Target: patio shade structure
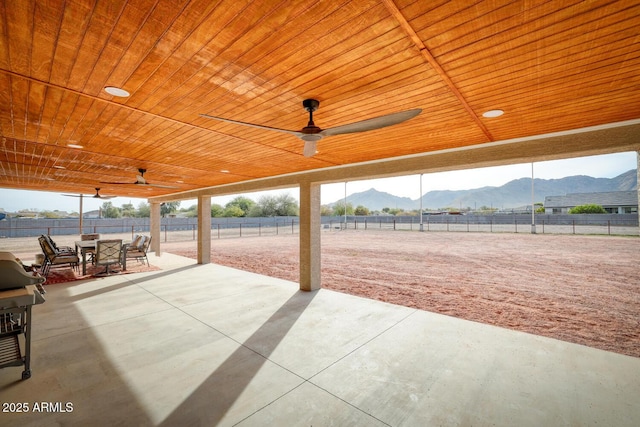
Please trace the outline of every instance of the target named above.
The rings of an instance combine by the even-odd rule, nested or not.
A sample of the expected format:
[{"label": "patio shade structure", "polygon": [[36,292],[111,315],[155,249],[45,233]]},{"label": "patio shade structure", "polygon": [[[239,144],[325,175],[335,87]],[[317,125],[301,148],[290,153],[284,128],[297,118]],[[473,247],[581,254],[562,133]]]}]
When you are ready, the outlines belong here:
[{"label": "patio shade structure", "polygon": [[[294,2],[162,0],[154,2],[26,1],[1,2],[0,39],[0,187],[86,193],[99,186],[106,194],[148,198],[155,209],[164,201],[207,197],[239,191],[301,186],[301,212],[315,213],[317,185],[328,182],[640,150],[640,4],[632,1],[497,2],[347,1],[298,1]],[[320,101],[312,119],[323,130],[409,110],[422,109],[418,116],[385,128],[328,137],[317,142],[315,155],[304,156],[304,140],[264,128],[302,129],[309,118],[301,103],[307,98]],[[259,127],[209,119],[205,115],[254,124]],[[301,217],[302,228],[311,227],[314,219]],[[301,248],[316,238],[301,236]],[[147,171],[142,182],[137,178],[141,169]]]}]

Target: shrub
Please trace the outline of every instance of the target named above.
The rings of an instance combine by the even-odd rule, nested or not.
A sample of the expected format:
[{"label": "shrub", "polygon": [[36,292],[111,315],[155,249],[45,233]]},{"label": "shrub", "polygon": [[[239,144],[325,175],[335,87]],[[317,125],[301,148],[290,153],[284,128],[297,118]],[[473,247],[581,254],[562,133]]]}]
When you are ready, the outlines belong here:
[{"label": "shrub", "polygon": [[600,205],[594,204],[586,204],[584,205],[577,206],[569,210],[569,214],[605,214],[606,212],[604,208]]}]

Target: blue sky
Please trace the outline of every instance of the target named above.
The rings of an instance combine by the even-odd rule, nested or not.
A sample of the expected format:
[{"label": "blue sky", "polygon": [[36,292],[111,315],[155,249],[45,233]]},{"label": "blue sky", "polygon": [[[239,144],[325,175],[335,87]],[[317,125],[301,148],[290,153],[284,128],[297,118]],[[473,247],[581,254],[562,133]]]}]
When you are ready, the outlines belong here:
[{"label": "blue sky", "polygon": [[[605,178],[612,178],[637,167],[637,154],[632,152],[554,161],[540,162],[534,164],[534,178],[555,179],[567,176],[582,175]],[[423,193],[435,190],[454,190],[480,188],[486,186],[500,186],[514,179],[531,176],[531,163],[505,166],[426,174],[422,178],[422,187]],[[8,212],[14,212],[21,209],[56,210],[71,212],[79,212],[79,198],[63,196],[59,193],[0,189],[0,208]],[[420,196],[420,175],[412,175],[400,177],[348,182],[346,186],[347,195],[367,190],[371,188],[399,196],[418,200]],[[345,183],[322,185],[321,196],[321,204],[328,204],[344,198],[345,192]],[[255,201],[264,193],[272,194],[287,193],[298,199],[298,188],[287,190],[243,194]],[[84,198],[83,208],[85,212],[98,209],[105,200]],[[110,200],[116,207],[129,202],[137,206],[146,199],[118,197]],[[224,205],[235,196],[213,197],[211,202]],[[194,200],[181,202],[181,207],[189,207],[197,202]]]}]

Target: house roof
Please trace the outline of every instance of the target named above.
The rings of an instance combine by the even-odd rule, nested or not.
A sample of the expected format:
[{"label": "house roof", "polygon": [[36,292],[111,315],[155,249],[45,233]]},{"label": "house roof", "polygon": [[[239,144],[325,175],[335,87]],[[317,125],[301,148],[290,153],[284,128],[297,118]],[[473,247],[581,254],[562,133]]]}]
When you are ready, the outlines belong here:
[{"label": "house roof", "polygon": [[[414,165],[399,164],[360,172],[399,173],[404,170],[444,170],[468,165],[508,163],[640,149],[640,3],[627,1],[497,2],[300,0],[295,2],[164,0],[144,2],[71,0],[64,2],[2,2],[0,25],[0,187],[92,194],[100,186],[102,194],[138,197],[159,197],[178,193],[185,197],[197,190],[397,159],[423,159]],[[314,115],[315,125],[325,129],[411,109],[423,110],[417,117],[384,129],[322,138],[313,157],[303,156],[303,142],[293,135],[205,118],[204,114],[270,127],[299,131],[309,120],[301,102],[311,97],[321,103]],[[130,97],[119,98],[104,91],[107,86],[128,90]],[[547,139],[582,129],[589,130],[569,139]],[[140,169],[146,170],[144,181],[164,187],[135,184]],[[498,109],[505,111],[501,117],[485,118],[482,113]],[[325,179],[344,178],[338,174]]]},{"label": "house roof", "polygon": [[560,196],[546,196],[544,204],[545,208],[573,207],[588,204],[597,204],[605,207],[638,206],[638,191],[624,191],[622,192],[605,192],[583,193],[571,193]]}]

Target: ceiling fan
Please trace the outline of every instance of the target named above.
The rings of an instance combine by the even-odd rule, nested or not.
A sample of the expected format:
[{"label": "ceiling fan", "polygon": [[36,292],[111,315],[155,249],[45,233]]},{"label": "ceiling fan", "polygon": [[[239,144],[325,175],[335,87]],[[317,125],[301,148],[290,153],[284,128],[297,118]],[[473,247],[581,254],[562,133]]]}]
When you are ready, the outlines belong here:
[{"label": "ceiling fan", "polygon": [[[96,193],[93,197],[92,195],[93,198],[102,199],[111,199],[117,197],[115,196],[103,196],[99,194],[100,188],[95,188],[96,192]],[[92,197],[90,196],[86,196],[82,194],[77,195],[65,194],[64,195],[64,196],[73,197],[82,197],[80,198],[87,197]]]},{"label": "ceiling fan", "polygon": [[306,127],[298,131],[294,131],[253,124],[204,114],[199,116],[256,128],[291,134],[301,139],[305,142],[303,153],[305,157],[312,157],[316,152],[316,146],[318,141],[327,136],[361,132],[378,129],[401,123],[414,117],[421,113],[422,109],[413,109],[381,116],[323,130],[315,125],[313,121],[313,112],[317,110],[319,106],[319,101],[312,99],[307,99],[303,101],[303,108],[309,112],[309,121]]},{"label": "ceiling fan", "polygon": [[138,169],[139,175],[136,176],[136,182],[100,182],[104,184],[119,185],[139,185],[152,187],[163,188],[168,188],[173,189],[179,187],[156,184],[152,184],[147,181],[144,177],[144,173],[146,172],[146,169],[140,168]]}]

